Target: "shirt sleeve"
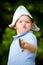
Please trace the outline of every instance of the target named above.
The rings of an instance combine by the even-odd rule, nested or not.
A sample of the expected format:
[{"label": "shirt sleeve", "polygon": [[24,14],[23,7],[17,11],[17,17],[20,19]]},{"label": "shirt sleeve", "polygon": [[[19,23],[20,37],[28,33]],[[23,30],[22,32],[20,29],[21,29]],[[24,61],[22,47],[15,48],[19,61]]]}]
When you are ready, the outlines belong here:
[{"label": "shirt sleeve", "polygon": [[37,39],[35,35],[33,34],[28,34],[30,35],[26,35],[26,38],[25,36],[24,41],[29,42],[27,43],[33,44],[36,48],[36,50],[38,46],[37,45]]}]

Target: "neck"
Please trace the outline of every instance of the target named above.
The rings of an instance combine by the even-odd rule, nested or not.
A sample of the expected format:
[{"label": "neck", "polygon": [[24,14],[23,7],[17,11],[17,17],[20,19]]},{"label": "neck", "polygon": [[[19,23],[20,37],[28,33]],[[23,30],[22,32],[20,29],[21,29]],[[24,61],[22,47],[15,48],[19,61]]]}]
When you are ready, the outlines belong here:
[{"label": "neck", "polygon": [[[25,32],[21,32],[21,33],[17,31],[17,35],[19,35],[23,33]],[[32,30],[27,30],[29,31],[24,31],[27,32]]]}]

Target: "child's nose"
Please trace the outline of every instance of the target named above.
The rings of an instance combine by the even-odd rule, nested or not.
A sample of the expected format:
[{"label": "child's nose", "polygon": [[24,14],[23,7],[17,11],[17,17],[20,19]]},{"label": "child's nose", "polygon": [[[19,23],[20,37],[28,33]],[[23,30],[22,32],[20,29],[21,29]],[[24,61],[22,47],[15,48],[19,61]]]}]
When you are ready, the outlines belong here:
[{"label": "child's nose", "polygon": [[25,21],[21,22],[24,24],[25,24]]}]

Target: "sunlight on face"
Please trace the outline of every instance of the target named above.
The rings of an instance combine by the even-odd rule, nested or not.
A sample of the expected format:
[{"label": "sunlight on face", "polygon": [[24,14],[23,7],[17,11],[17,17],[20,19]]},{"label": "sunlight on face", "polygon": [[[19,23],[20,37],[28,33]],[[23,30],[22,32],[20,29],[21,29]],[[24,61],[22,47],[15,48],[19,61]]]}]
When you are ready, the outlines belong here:
[{"label": "sunlight on face", "polygon": [[30,18],[31,17],[29,17],[26,15],[22,15],[17,21],[15,27],[17,31],[17,34],[20,34],[24,32],[28,31],[32,29],[33,24]]}]

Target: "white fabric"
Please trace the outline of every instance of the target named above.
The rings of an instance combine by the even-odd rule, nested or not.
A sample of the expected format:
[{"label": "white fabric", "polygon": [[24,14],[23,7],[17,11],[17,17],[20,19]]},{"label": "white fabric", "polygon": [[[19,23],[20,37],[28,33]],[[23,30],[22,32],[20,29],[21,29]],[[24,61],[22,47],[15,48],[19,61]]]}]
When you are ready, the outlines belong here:
[{"label": "white fabric", "polygon": [[34,26],[33,30],[35,31],[39,31],[40,29],[34,22]]}]

